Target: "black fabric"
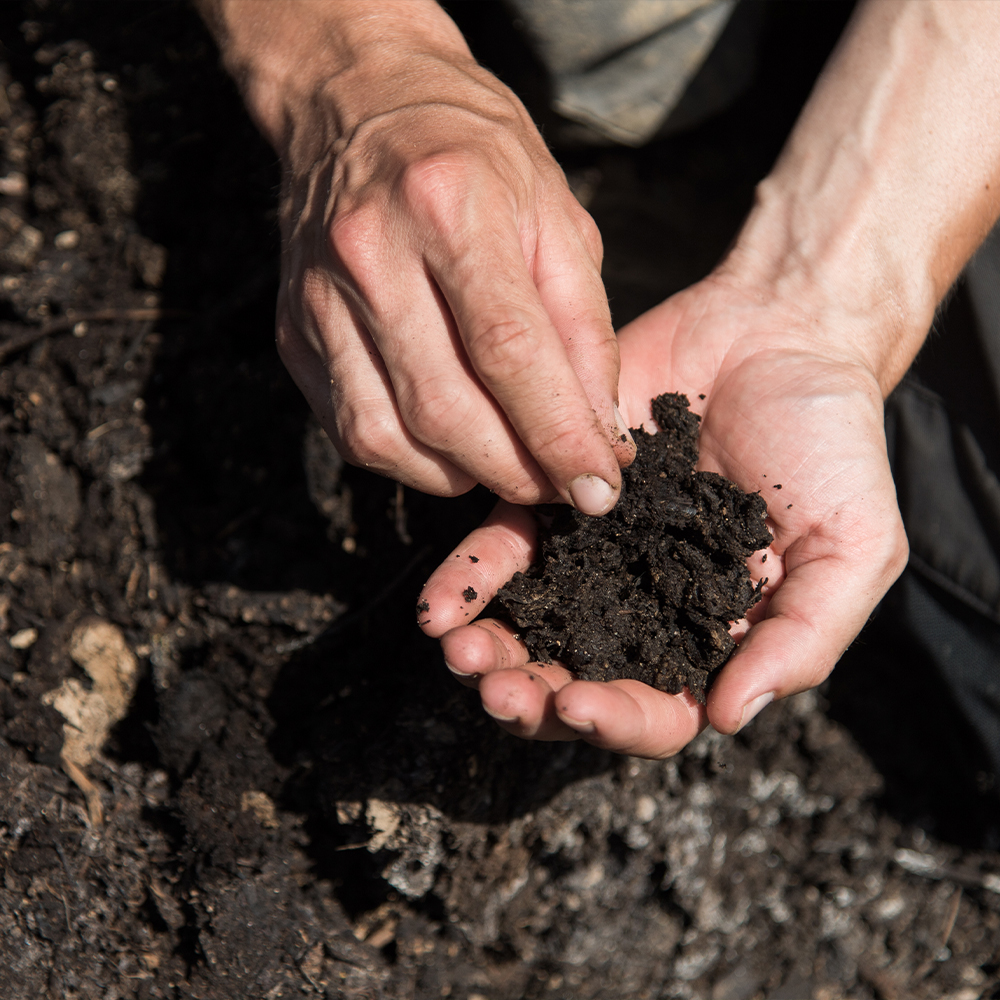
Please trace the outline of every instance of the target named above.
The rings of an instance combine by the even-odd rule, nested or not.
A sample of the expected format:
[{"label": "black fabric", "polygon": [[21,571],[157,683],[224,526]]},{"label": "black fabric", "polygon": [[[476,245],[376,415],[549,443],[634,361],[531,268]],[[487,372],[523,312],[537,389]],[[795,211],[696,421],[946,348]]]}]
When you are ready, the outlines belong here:
[{"label": "black fabric", "polygon": [[1000,312],[990,309],[990,286],[983,283],[1000,261],[1000,242],[993,236],[979,253],[905,380],[887,402],[886,432],[899,502],[911,549],[908,568],[889,596],[879,614],[890,617],[897,632],[913,640],[905,649],[929,663],[945,683],[989,757],[994,774],[1000,774],[1000,373],[994,363],[1000,341]]}]

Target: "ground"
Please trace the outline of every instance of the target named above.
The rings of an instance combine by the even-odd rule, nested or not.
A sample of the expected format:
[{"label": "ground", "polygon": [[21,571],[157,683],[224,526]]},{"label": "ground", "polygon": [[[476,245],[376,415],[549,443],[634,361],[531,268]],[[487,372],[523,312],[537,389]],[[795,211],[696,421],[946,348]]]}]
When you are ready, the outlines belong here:
[{"label": "ground", "polygon": [[[277,277],[276,160],[253,131],[197,17],[182,3],[4,4],[0,136],[0,688],[0,975],[4,1000],[55,998],[555,998],[711,998],[715,1000],[994,997],[1000,977],[1000,844],[993,777],[975,764],[957,721],[944,718],[936,684],[887,654],[875,622],[826,688],[769,708],[734,740],[707,733],[671,762],[624,759],[577,744],[529,744],[501,733],[443,668],[437,647],[413,626],[414,595],[437,561],[490,507],[488,495],[436,501],[340,464],[276,359],[271,322]],[[608,288],[618,323],[704,273],[724,249],[847,12],[841,5],[782,5],[769,18],[757,84],[718,121],[646,150],[565,153],[567,171],[606,235]],[[483,46],[515,44],[488,24]]]}]

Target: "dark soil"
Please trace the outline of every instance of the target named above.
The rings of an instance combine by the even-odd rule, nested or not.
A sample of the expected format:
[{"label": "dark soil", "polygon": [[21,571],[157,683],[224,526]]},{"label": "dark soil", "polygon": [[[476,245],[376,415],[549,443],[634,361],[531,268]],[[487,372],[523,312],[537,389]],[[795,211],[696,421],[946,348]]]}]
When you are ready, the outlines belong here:
[{"label": "dark soil", "polygon": [[[416,495],[341,464],[274,354],[272,317],[277,282],[276,159],[254,132],[198,18],[182,3],[0,4],[0,294],[0,995],[6,1000],[367,998],[617,1000],[625,998],[972,1000],[993,995],[1000,977],[1000,856],[995,792],[939,686],[877,621],[825,689],[769,708],[734,740],[706,733],[670,762],[619,759],[583,744],[522,743],[501,732],[444,669],[438,648],[413,626],[412,606],[421,581],[492,505],[483,493],[448,502]],[[725,248],[846,15],[839,4],[776,5],[755,90],[711,126],[640,153],[602,151],[566,157],[571,177],[596,188],[591,207],[606,237],[606,279],[619,323],[702,274]],[[104,807],[100,827],[60,758],[73,734],[46,695],[67,686],[88,698],[98,689],[72,654],[71,636],[97,618],[117,628],[138,663],[137,686],[124,714],[85,770]],[[514,56],[509,38],[486,32]]]},{"label": "dark soil", "polygon": [[584,679],[604,681],[630,677],[675,695],[686,685],[697,700],[704,704],[706,685],[736,647],[728,631],[759,600],[760,588],[752,584],[745,559],[774,540],[764,523],[767,505],[758,493],[747,494],[718,474],[693,470],[698,457],[698,417],[683,394],[664,394],[651,401],[658,434],[635,429],[636,459],[623,473],[621,499],[608,516],[594,519],[565,508],[539,529],[539,557],[527,573],[519,573],[500,590],[497,600],[517,628],[531,655],[544,663],[556,658]]}]

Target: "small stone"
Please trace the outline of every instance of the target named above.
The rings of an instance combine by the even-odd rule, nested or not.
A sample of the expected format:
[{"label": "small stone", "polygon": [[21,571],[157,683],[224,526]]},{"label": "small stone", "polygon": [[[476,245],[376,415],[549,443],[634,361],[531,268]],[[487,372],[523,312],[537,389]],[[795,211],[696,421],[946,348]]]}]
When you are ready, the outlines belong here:
[{"label": "small stone", "polygon": [[266,829],[274,829],[280,826],[275,805],[273,801],[265,792],[257,790],[244,791],[241,796],[241,811],[251,811],[262,827]]},{"label": "small stone", "polygon": [[9,643],[12,648],[19,650],[23,650],[31,647],[38,640],[38,631],[34,628],[26,628],[18,631],[9,639]]},{"label": "small stone", "polygon": [[0,178],[0,194],[15,197],[24,197],[28,192],[28,183],[24,174],[17,172],[12,172],[5,176]]},{"label": "small stone", "polygon": [[644,824],[649,822],[656,816],[658,809],[656,801],[651,795],[642,795],[636,800],[635,809],[636,820],[640,823]]},{"label": "small stone", "polygon": [[74,230],[66,230],[57,234],[54,239],[54,244],[57,249],[62,250],[73,250],[80,244],[80,236],[78,232]]}]

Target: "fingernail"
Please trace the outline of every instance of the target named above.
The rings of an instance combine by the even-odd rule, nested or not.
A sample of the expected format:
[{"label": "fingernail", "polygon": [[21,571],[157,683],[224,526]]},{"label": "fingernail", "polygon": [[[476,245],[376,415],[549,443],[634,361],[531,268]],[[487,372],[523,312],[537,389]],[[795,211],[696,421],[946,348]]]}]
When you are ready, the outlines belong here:
[{"label": "fingernail", "polygon": [[568,491],[574,507],[583,513],[595,516],[602,515],[612,508],[616,499],[615,490],[604,480],[594,475],[586,474],[576,478],[569,484]]},{"label": "fingernail", "polygon": [[741,730],[766,706],[774,700],[774,692],[768,692],[758,696],[745,705],[743,711],[737,733]]},{"label": "fingernail", "polygon": [[458,669],[446,660],[444,661],[445,665],[450,672],[457,677],[464,679],[466,679],[477,676],[477,672],[467,672]]},{"label": "fingernail", "polygon": [[483,707],[487,714],[497,721],[507,723],[513,723],[517,722],[519,717],[517,715],[513,716],[505,716],[491,709],[484,704]]},{"label": "fingernail", "polygon": [[625,422],[623,417],[617,405],[613,407],[618,432],[621,438],[634,447],[635,442],[631,433]]}]

